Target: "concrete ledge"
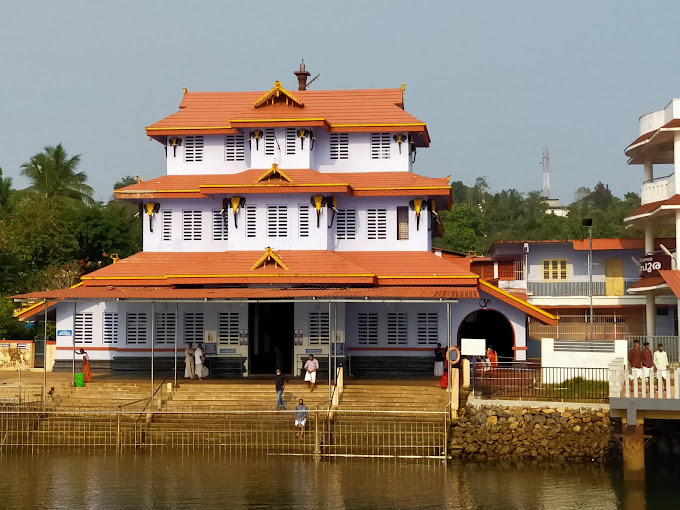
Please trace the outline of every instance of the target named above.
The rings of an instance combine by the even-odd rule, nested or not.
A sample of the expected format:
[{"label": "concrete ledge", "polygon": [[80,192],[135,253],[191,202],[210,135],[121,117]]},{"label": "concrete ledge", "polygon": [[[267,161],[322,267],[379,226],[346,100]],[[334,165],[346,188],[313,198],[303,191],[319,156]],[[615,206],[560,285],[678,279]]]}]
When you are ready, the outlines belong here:
[{"label": "concrete ledge", "polygon": [[490,406],[521,407],[545,407],[554,408],[558,407],[568,409],[580,409],[603,410],[607,410],[611,407],[605,403],[579,402],[543,401],[521,400],[482,399],[471,395],[466,402],[473,407]]}]

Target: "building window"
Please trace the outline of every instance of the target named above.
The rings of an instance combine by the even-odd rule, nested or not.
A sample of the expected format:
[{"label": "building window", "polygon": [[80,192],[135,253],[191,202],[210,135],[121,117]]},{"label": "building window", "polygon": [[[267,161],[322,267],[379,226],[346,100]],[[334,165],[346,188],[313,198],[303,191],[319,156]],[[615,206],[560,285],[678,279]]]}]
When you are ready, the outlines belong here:
[{"label": "building window", "polygon": [[162,215],[162,241],[172,241],[172,210],[163,210]]},{"label": "building window", "polygon": [[388,345],[406,345],[408,342],[408,317],[406,312],[389,312],[387,315],[387,341]]},{"label": "building window", "polygon": [[238,345],[239,341],[239,312],[224,312],[219,313],[218,322],[218,341],[220,344],[233,345]]},{"label": "building window", "polygon": [[256,223],[256,206],[246,206],[245,210],[246,212],[246,237],[250,238],[254,238],[257,236]]},{"label": "building window", "polygon": [[203,342],[204,322],[204,314],[201,312],[197,313],[189,312],[184,313],[184,339],[185,343],[199,343]]},{"label": "building window", "polygon": [[417,315],[417,344],[437,345],[438,341],[438,312],[419,312]]},{"label": "building window", "polygon": [[329,316],[328,312],[310,312],[308,317],[309,339],[309,344],[314,345],[329,344],[330,334],[330,329]]},{"label": "building window", "polygon": [[225,140],[225,161],[245,161],[245,138],[243,134],[238,134],[236,135],[226,135]]},{"label": "building window", "polygon": [[356,238],[356,228],[357,224],[356,217],[356,210],[352,209],[348,210],[338,210],[336,220],[336,234],[338,240],[344,239],[352,240]]},{"label": "building window", "polygon": [[567,259],[550,259],[548,260],[543,260],[543,280],[567,280]]},{"label": "building window", "polygon": [[409,240],[409,208],[405,206],[397,206],[397,240]]},{"label": "building window", "polygon": [[371,133],[370,143],[371,151],[371,159],[390,159],[390,133]]},{"label": "building window", "polygon": [[310,227],[310,205],[306,204],[298,204],[299,226],[299,237],[309,237]]},{"label": "building window", "polygon": [[176,327],[176,316],[175,312],[166,313],[165,311],[161,313],[156,313],[155,322],[155,330],[156,344],[174,344]]},{"label": "building window", "polygon": [[370,240],[382,240],[387,238],[387,213],[386,209],[367,209],[367,238]]},{"label": "building window", "polygon": [[114,312],[105,312],[103,315],[103,344],[116,344],[118,339],[118,313]]},{"label": "building window", "polygon": [[296,128],[286,128],[286,155],[295,155],[296,151]]},{"label": "building window", "polygon": [[93,313],[76,313],[75,316],[74,340],[76,344],[91,344],[93,341]]},{"label": "building window", "polygon": [[183,241],[200,241],[202,238],[202,211],[198,210],[183,210]]},{"label": "building window", "polygon": [[275,156],[275,145],[276,141],[275,136],[275,130],[272,128],[266,128],[264,131],[264,137],[265,155],[271,156]]},{"label": "building window", "polygon": [[204,136],[186,136],[185,141],[185,162],[199,162],[203,161],[204,140]]},{"label": "building window", "polygon": [[220,210],[213,210],[213,241],[224,241],[228,240],[228,211],[224,211],[224,213]]},{"label": "building window", "polygon": [[286,205],[267,205],[267,237],[288,237],[288,209]]},{"label": "building window", "polygon": [[344,160],[349,159],[349,133],[330,133],[330,160]]},{"label": "building window", "polygon": [[357,322],[357,326],[358,330],[357,339],[359,345],[377,345],[378,341],[378,313],[372,312],[363,312],[358,313]]},{"label": "building window", "polygon": [[140,313],[128,312],[126,318],[126,342],[131,345],[146,344],[147,342],[147,313]]},{"label": "building window", "polygon": [[514,275],[514,279],[517,280],[524,280],[524,261],[520,260],[521,261],[514,261],[513,263]]}]

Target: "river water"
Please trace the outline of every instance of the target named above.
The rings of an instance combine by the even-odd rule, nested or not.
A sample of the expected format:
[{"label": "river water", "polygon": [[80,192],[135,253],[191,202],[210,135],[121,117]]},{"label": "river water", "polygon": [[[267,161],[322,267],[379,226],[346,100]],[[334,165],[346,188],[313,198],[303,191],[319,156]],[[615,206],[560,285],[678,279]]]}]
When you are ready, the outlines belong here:
[{"label": "river water", "polygon": [[316,461],[311,458],[270,456],[218,456],[200,453],[189,455],[176,452],[156,454],[105,454],[62,452],[0,456],[0,507],[18,510],[43,508],[64,509],[142,508],[146,509],[183,508],[218,509],[269,508],[427,509],[432,508],[467,509],[568,509],[591,510],[662,508],[680,508],[680,496],[677,486],[678,472],[661,472],[648,478],[646,491],[623,487],[621,473],[590,465],[564,465],[551,467],[486,465],[405,461],[380,461],[364,459],[338,459],[330,461]]}]

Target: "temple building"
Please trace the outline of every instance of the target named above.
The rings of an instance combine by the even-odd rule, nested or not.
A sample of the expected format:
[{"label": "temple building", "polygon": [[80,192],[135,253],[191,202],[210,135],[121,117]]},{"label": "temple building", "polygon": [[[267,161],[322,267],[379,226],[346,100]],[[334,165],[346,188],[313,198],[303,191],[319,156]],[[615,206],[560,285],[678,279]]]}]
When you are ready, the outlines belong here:
[{"label": "temple building", "polygon": [[[426,124],[404,110],[404,88],[345,90],[306,90],[308,72],[300,66],[298,91],[289,91],[278,81],[267,91],[239,92],[184,92],[178,111],[145,128],[167,166],[167,174],[114,191],[117,199],[138,204],[143,223],[144,251],[83,276],[75,288],[30,294],[22,297],[46,300],[57,329],[57,369],[71,369],[74,348],[86,347],[95,367],[119,369],[144,365],[152,356],[159,362],[180,358],[187,342],[203,342],[215,372],[237,370],[245,375],[271,373],[277,365],[287,373],[299,374],[304,359],[311,353],[326,367],[342,361],[354,368],[431,369],[435,345],[457,345],[461,337],[484,338],[507,360],[525,360],[527,319],[555,325],[557,317],[485,281],[470,269],[470,259],[432,251],[432,239],[442,232],[439,212],[451,207],[450,179],[416,175],[417,153],[429,147],[430,138]],[[23,313],[24,319],[41,314],[45,307],[37,306]]]}]

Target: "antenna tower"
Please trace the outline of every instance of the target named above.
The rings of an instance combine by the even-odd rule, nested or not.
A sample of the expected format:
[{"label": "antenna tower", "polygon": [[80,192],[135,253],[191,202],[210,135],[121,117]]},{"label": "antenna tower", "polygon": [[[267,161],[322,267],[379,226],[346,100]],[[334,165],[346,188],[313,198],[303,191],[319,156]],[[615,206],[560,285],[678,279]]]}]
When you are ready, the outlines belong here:
[{"label": "antenna tower", "polygon": [[542,159],[543,179],[543,185],[542,194],[543,198],[550,199],[550,159],[549,150],[546,145],[543,149]]}]

